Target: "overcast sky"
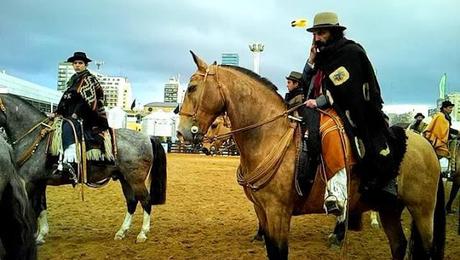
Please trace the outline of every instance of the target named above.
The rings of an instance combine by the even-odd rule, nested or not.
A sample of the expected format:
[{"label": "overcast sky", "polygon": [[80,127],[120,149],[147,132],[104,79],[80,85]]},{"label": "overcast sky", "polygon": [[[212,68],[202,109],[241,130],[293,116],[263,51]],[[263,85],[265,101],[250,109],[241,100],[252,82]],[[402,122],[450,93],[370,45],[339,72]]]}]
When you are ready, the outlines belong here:
[{"label": "overcast sky", "polygon": [[[299,18],[306,18],[312,25],[314,13],[325,11],[334,11],[338,13],[341,24],[347,27],[346,36],[361,43],[366,50],[376,70],[386,104],[434,104],[438,94],[437,88],[442,74],[447,73],[448,91],[460,91],[460,27],[460,0],[390,0],[380,1],[358,0],[325,0],[321,1],[293,0],[164,0],[85,0],[73,1],[51,0],[0,0],[0,68],[12,75],[56,89],[57,64],[72,55],[74,51],[85,51],[91,59],[105,61],[101,71],[108,75],[128,77],[132,84],[134,97],[142,103],[163,100],[163,87],[170,76],[180,74],[184,86],[196,68],[189,53],[190,49],[210,63],[216,60],[220,63],[222,52],[234,52],[240,55],[240,66],[252,68],[252,57],[248,47],[249,42],[262,42],[266,47],[261,56],[260,73],[275,83],[282,95],[285,91],[285,76],[292,70],[302,70],[306,59],[312,35],[303,29],[290,27],[290,21]],[[93,63],[89,68],[96,69]]]}]

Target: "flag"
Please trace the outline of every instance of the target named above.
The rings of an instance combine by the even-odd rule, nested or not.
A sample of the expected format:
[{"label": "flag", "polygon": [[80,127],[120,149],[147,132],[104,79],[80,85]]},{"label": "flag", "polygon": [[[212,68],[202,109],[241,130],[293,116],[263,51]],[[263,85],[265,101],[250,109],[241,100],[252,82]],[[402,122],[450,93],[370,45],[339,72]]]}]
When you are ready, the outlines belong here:
[{"label": "flag", "polygon": [[136,99],[134,99],[131,105],[131,108],[129,109],[133,110],[133,109],[136,105]]},{"label": "flag", "polygon": [[300,28],[306,27],[308,23],[306,19],[298,19],[291,22],[291,27],[302,27]]},{"label": "flag", "polygon": [[446,86],[447,77],[446,73],[444,73],[440,80],[439,87],[439,98],[441,99],[445,99],[446,97],[446,96],[447,88],[446,90],[447,84]]}]

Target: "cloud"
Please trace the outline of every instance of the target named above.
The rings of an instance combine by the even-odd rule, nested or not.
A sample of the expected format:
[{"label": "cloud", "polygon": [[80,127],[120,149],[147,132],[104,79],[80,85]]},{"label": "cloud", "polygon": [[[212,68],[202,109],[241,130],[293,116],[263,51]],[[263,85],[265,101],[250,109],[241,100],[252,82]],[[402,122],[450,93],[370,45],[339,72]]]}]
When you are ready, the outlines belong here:
[{"label": "cloud", "polygon": [[128,77],[132,83],[134,94],[140,102],[163,101],[163,86],[172,75],[180,74],[184,85],[195,68],[188,50],[193,50],[208,62],[219,61],[222,52],[235,52],[240,55],[240,66],[252,68],[252,59],[247,44],[254,42],[264,42],[265,49],[261,56],[261,74],[270,79],[284,92],[284,76],[292,70],[302,70],[308,54],[311,35],[304,30],[290,27],[290,21],[299,18],[307,18],[311,25],[315,12],[330,10],[338,12],[341,23],[347,27],[346,35],[364,46],[377,72],[386,103],[434,103],[439,79],[443,73],[448,73],[448,85],[450,90],[460,90],[460,53],[455,44],[460,41],[460,18],[456,13],[460,6],[457,0],[432,1],[392,0],[378,2],[362,0],[340,1],[336,0],[315,2],[296,0],[281,1],[273,0],[260,0],[248,1],[238,0],[176,1],[145,0],[141,1],[103,0],[97,1],[84,0],[70,3],[64,1],[52,0],[48,1],[3,0],[0,15],[0,67],[15,75],[52,88],[56,87],[57,64],[77,50],[84,50],[93,60],[104,60],[103,71],[108,74]]}]

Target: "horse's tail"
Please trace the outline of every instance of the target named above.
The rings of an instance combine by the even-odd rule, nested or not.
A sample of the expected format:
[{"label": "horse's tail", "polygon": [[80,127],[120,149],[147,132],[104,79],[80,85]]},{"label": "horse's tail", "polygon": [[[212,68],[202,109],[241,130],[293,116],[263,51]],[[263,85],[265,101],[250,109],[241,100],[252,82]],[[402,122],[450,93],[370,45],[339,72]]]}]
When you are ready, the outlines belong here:
[{"label": "horse's tail", "polygon": [[0,236],[8,238],[2,240],[3,246],[6,252],[5,259],[37,259],[37,253],[35,239],[36,224],[33,218],[33,212],[28,200],[27,194],[22,180],[17,176],[14,170],[10,176],[10,181],[6,186],[0,204],[0,222],[2,226],[0,233]]},{"label": "horse's tail", "polygon": [[414,221],[412,221],[411,229],[410,246],[410,254],[412,259],[422,259],[426,258],[426,254],[430,253],[432,259],[443,259],[444,257],[445,242],[446,228],[446,214],[444,205],[445,201],[444,188],[441,176],[438,184],[437,196],[434,214],[433,225],[433,236],[432,247],[429,253],[424,249],[420,234],[418,230]]},{"label": "horse's tail", "polygon": [[166,165],[167,167],[166,154],[164,148],[158,140],[154,140],[154,138],[151,138],[152,147],[153,151],[153,157],[152,166],[149,174],[151,179],[150,189],[151,205],[155,205],[164,204],[166,199],[166,192],[167,172]]}]

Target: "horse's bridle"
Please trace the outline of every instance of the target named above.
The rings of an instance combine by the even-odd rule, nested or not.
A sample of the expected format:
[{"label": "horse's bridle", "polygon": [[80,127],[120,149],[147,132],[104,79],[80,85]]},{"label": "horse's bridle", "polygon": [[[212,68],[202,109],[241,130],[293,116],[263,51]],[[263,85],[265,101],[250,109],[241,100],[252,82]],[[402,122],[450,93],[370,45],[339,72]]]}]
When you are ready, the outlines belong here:
[{"label": "horse's bridle", "polygon": [[[203,89],[198,100],[198,105],[193,104],[195,105],[194,106],[193,112],[183,111],[183,107],[181,107],[179,113],[177,113],[181,116],[191,117],[193,121],[193,125],[190,129],[191,133],[195,136],[198,132],[199,130],[197,118],[198,110],[199,112],[201,104],[203,101],[203,96],[205,89]],[[223,86],[220,82],[219,80],[218,73],[218,69],[219,65],[211,65],[207,68],[205,73],[199,72],[195,73],[195,74],[203,76],[203,83],[205,83],[209,75],[210,76],[215,76],[215,79],[217,83],[217,87],[220,95],[222,104],[225,106],[226,102],[224,101],[226,100],[222,90]],[[211,69],[212,67],[216,68],[212,71]]]}]

